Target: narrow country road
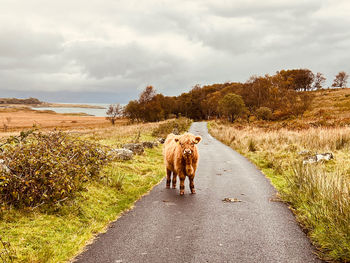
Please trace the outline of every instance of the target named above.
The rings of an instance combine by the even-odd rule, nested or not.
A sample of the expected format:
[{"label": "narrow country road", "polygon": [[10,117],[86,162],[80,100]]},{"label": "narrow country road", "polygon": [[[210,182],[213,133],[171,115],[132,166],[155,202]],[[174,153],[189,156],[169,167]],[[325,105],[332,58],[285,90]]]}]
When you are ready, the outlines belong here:
[{"label": "narrow country road", "polygon": [[[204,138],[198,146],[200,157],[199,166],[195,179],[196,195],[189,194],[188,179],[185,183],[185,196],[179,196],[179,189],[166,189],[164,180],[147,195],[137,202],[134,209],[128,212],[111,225],[107,232],[98,236],[94,243],[86,248],[85,252],[78,256],[76,260],[81,263],[154,262],[284,262],[290,263],[295,262],[305,263],[310,262],[320,262],[314,254],[314,250],[307,238],[295,221],[294,217],[285,204],[269,200],[275,196],[275,190],[260,171],[246,159],[208,134],[206,123],[202,122],[192,124],[190,132],[200,135]],[[234,197],[243,201],[232,203],[221,201],[227,197]]]}]

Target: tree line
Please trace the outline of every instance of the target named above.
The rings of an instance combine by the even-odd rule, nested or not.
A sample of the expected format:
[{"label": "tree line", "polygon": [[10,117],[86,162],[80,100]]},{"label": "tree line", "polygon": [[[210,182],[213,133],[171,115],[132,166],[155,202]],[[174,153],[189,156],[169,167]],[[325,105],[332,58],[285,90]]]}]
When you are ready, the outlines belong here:
[{"label": "tree line", "polygon": [[[197,85],[193,87],[190,91],[177,96],[165,96],[156,92],[153,86],[146,87],[137,100],[131,100],[123,109],[118,105],[111,105],[108,111],[108,117],[113,124],[114,115],[115,117],[122,115],[133,121],[145,121],[150,122],[183,116],[193,119],[198,120],[217,118],[226,118],[233,122],[239,117],[246,118],[249,122],[250,117],[254,116],[259,119],[270,120],[279,120],[288,118],[301,116],[309,107],[313,98],[309,91],[322,89],[326,79],[322,73],[315,74],[309,69],[278,70],[275,75],[255,76],[250,77],[246,83],[234,82],[201,86]],[[337,87],[341,88],[346,87],[348,76],[345,72],[339,72],[335,78],[332,87]]]}]

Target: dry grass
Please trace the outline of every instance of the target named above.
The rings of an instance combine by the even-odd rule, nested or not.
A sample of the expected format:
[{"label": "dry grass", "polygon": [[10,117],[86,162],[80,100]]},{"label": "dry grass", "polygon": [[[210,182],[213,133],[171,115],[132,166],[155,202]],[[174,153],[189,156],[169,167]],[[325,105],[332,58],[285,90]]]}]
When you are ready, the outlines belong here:
[{"label": "dry grass", "polygon": [[[228,125],[211,122],[210,131],[212,135],[241,153],[254,162],[267,176],[279,192],[283,200],[291,204],[293,211],[296,215],[297,219],[307,231],[312,241],[320,250],[324,259],[335,260],[350,262],[350,157],[350,128],[346,127],[340,128],[311,128],[306,130],[294,131],[284,129],[269,131],[257,128],[248,128],[238,129]],[[327,162],[305,165],[301,164],[306,154],[300,154],[301,151],[310,151],[306,155],[318,153],[333,152],[335,159]]]},{"label": "dry grass", "polygon": [[[54,113],[49,111],[41,112],[24,108],[14,108],[12,109],[0,109],[0,136],[5,135],[2,133],[14,132],[33,127],[33,125],[44,129],[48,129],[57,128],[66,130],[69,129],[79,129],[102,128],[111,126],[110,122],[103,117],[70,115]],[[117,125],[124,124],[128,121],[120,119]],[[5,129],[5,125],[7,126]]]}]

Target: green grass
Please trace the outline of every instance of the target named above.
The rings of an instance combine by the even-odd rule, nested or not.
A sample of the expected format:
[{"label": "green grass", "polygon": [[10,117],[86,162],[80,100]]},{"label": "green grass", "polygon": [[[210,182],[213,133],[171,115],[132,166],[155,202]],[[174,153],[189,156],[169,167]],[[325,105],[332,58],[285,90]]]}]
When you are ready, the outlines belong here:
[{"label": "green grass", "polygon": [[[88,182],[85,186],[85,191],[81,191],[75,199],[66,201],[63,205],[49,209],[40,207],[33,210],[8,210],[1,213],[0,234],[4,241],[10,242],[16,256],[15,262],[66,262],[79,253],[87,243],[98,233],[105,230],[108,223],[117,219],[122,212],[132,207],[133,203],[150,190],[161,180],[164,175],[163,162],[161,146],[151,149],[146,149],[144,154],[140,156],[135,156],[134,160],[122,162],[116,162],[106,167],[101,174],[101,179],[94,182]],[[113,138],[109,139],[101,139],[102,143],[112,145],[116,143]],[[142,135],[142,139],[153,139],[149,132]]]}]

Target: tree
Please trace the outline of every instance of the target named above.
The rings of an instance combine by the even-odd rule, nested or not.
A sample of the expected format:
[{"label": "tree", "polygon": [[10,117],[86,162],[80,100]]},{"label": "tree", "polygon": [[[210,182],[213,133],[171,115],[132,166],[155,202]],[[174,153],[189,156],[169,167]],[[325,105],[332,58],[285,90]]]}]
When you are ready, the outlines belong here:
[{"label": "tree", "polygon": [[336,75],[336,76],[332,85],[332,87],[337,87],[342,88],[346,87],[347,81],[347,80],[349,76],[349,75],[345,73],[347,72],[342,71],[340,72]]},{"label": "tree", "polygon": [[139,102],[140,104],[144,104],[150,102],[153,98],[154,97],[156,96],[156,91],[153,86],[147,86],[144,91],[140,94],[139,98]]},{"label": "tree", "polygon": [[243,100],[242,97],[236,94],[232,93],[229,93],[223,97],[219,102],[219,109],[222,114],[228,117],[231,122],[232,122],[243,113],[245,112],[246,108]]},{"label": "tree", "polygon": [[131,100],[133,101],[129,101],[129,103],[125,106],[124,111],[124,115],[130,119],[133,123],[136,120],[140,120],[141,118],[141,108],[139,102],[135,100]]},{"label": "tree", "polygon": [[308,69],[293,69],[291,70],[283,70],[279,71],[276,75],[280,75],[278,76],[284,81],[280,83],[286,88],[291,89],[298,91],[304,91],[311,90],[312,88],[312,84],[314,80],[314,74]]},{"label": "tree", "polygon": [[314,82],[313,88],[317,90],[321,89],[326,80],[326,79],[322,73],[318,72],[315,77]]},{"label": "tree", "polygon": [[113,124],[111,125],[115,125],[115,123],[116,119],[122,115],[123,109],[121,105],[119,104],[111,104],[108,109],[106,113],[107,115],[106,119],[109,120]]}]

